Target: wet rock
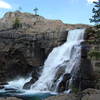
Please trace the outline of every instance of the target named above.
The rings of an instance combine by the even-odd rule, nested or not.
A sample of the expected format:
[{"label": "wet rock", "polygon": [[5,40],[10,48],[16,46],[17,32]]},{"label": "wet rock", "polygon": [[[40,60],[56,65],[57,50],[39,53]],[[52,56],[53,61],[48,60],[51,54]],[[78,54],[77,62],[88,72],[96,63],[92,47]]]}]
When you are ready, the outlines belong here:
[{"label": "wet rock", "polygon": [[0,98],[0,100],[23,100],[15,97],[2,97],[4,98]]},{"label": "wet rock", "polygon": [[2,85],[0,85],[0,89],[4,89],[4,86]]},{"label": "wet rock", "polygon": [[85,43],[87,42],[82,42],[81,45],[81,58],[86,59],[88,56],[89,46]]},{"label": "wet rock", "polygon": [[87,88],[93,88],[95,84],[94,80],[94,76],[92,67],[91,62],[89,59],[81,59],[81,61],[80,66],[78,71],[77,71],[75,76],[73,76],[73,82],[74,88],[80,88],[78,89],[83,90]]},{"label": "wet rock", "polygon": [[55,77],[55,81],[59,79],[61,76],[62,75],[65,73],[65,66],[67,65],[62,65],[64,66],[57,67],[59,68],[57,72],[56,73]]},{"label": "wet rock", "polygon": [[18,89],[12,88],[5,88],[6,91],[16,91]]},{"label": "wet rock", "polygon": [[41,66],[38,68],[34,68],[34,71],[32,73],[32,79],[28,82],[24,84],[23,89],[30,89],[31,85],[35,83],[38,79],[39,78],[42,67]]},{"label": "wet rock", "polygon": [[61,92],[62,92],[66,90],[68,90],[69,82],[70,77],[71,79],[71,75],[69,73],[65,73],[67,74],[64,74],[62,81],[60,82],[58,86],[58,90],[56,91]]},{"label": "wet rock", "polygon": [[24,84],[23,89],[30,89],[32,85],[33,83],[34,85],[35,81],[39,80],[33,77],[29,82],[25,83],[25,86]]},{"label": "wet rock", "polygon": [[7,85],[9,83],[5,82],[0,82],[0,85]]}]

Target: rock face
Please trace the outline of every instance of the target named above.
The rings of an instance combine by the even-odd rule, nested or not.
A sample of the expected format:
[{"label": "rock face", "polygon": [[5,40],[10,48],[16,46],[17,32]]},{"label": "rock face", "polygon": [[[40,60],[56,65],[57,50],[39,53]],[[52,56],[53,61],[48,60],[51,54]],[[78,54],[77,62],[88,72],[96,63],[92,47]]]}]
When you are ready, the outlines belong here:
[{"label": "rock face", "polygon": [[87,89],[83,91],[78,93],[79,94],[71,94],[73,93],[69,94],[64,94],[57,96],[53,96],[46,99],[44,100],[100,100],[100,90],[92,89]]},{"label": "rock face", "polygon": [[51,32],[55,32],[59,31],[60,32],[64,30],[65,28],[64,23],[63,25],[62,21],[58,20],[53,20],[45,19],[45,18],[41,16],[35,15],[28,13],[24,13],[18,11],[14,12],[10,12],[6,13],[2,19],[0,21],[0,30],[4,30],[6,29],[13,28],[13,24],[15,23],[16,18],[18,19],[21,24],[22,27],[20,28],[24,30],[24,33],[38,33]]},{"label": "rock face", "polygon": [[91,60],[95,74],[95,80],[96,78],[95,82],[96,81],[95,87],[96,89],[100,89],[100,27],[96,28],[98,27],[94,27],[90,28],[87,28],[86,33],[86,38],[87,44],[89,47],[89,51],[88,56]]},{"label": "rock face", "polygon": [[71,75],[67,73],[65,74],[64,75],[62,81],[59,83],[57,92],[62,92],[66,90],[68,90],[69,82],[69,81],[71,77]]},{"label": "rock face", "polygon": [[99,100],[100,98],[100,90],[92,89],[88,89],[84,90],[84,91],[80,93],[80,96],[81,100]]},{"label": "rock face", "polygon": [[[31,36],[31,35],[28,36],[24,34],[21,35],[21,34],[14,33],[13,36],[10,36],[11,33],[7,33],[7,32],[3,34],[4,33],[0,32],[0,48],[1,46],[0,51],[0,80],[5,80],[4,79],[4,78],[2,79],[2,76],[7,75],[5,76],[10,76],[11,79],[15,74],[16,77],[16,73],[17,74],[21,75],[23,72],[24,76],[28,72],[32,71],[32,69],[33,67],[38,69],[38,66],[42,66],[44,61],[49,53],[54,47],[63,43],[66,39],[65,38],[61,38],[55,39],[57,38],[53,36],[53,39],[51,36],[52,36],[50,32],[50,35],[47,39],[46,36],[47,35],[49,35],[49,32],[48,34],[36,35]],[[61,33],[67,35],[67,32],[63,33]],[[19,36],[18,37],[18,38],[15,37]],[[11,73],[8,72],[11,71]],[[54,32],[53,34],[55,34]]]},{"label": "rock face", "polygon": [[74,24],[76,25],[72,24],[65,24],[60,20],[53,20],[45,19],[45,18],[41,16],[35,15],[28,13],[24,13],[17,11],[15,12],[10,12],[6,13],[2,19],[0,19],[0,30],[4,30],[6,29],[13,28],[13,24],[15,23],[16,18],[18,19],[21,24],[22,27],[20,28],[25,31],[22,32],[27,33],[37,33],[35,34],[39,33],[52,32],[60,32],[58,33],[62,32],[62,31],[67,29],[67,30],[79,28],[86,28],[90,27],[89,25],[79,24]]},{"label": "rock face", "polygon": [[[35,80],[31,80],[31,83],[38,79],[38,77],[35,77],[39,75],[40,66],[42,66],[49,53],[50,53],[53,48],[60,45],[66,41],[66,38],[68,33],[66,30],[77,28],[79,28],[80,24],[75,27],[74,25],[65,25],[62,21],[58,20],[48,20],[41,16],[37,16],[32,14],[26,13],[22,13],[18,11],[16,12],[10,12],[6,13],[2,19],[0,19],[0,82],[4,82],[13,79],[18,76],[25,76],[33,71]],[[18,19],[20,24],[21,24],[21,27],[18,27],[18,29],[14,29],[13,25],[15,24],[15,20]],[[84,25],[84,27],[88,27],[90,26]]]},{"label": "rock face", "polygon": [[93,67],[91,63],[90,59],[86,58],[88,57],[87,52],[88,54],[88,47],[85,42],[80,45],[82,45],[81,54],[81,60],[79,65],[79,69],[77,69],[74,73],[72,77],[73,77],[73,79],[72,88],[79,89],[79,90],[83,90],[89,88],[93,88],[95,84],[94,83],[94,78],[95,80],[94,76]]},{"label": "rock face", "polygon": [[[33,82],[39,78],[35,76],[38,76],[40,68],[39,66],[42,66],[46,58],[53,48],[59,45],[60,45],[66,41],[67,33],[66,29],[64,25],[61,21],[58,21],[48,20],[40,16],[37,16],[30,14],[18,12],[11,12],[5,14],[4,18],[0,19],[0,82],[3,82],[14,79],[15,78],[18,76],[26,76],[27,74],[34,73],[33,76],[36,79],[31,81]],[[13,23],[16,18],[20,19],[19,20],[22,25],[23,26],[17,29],[13,29]]]}]

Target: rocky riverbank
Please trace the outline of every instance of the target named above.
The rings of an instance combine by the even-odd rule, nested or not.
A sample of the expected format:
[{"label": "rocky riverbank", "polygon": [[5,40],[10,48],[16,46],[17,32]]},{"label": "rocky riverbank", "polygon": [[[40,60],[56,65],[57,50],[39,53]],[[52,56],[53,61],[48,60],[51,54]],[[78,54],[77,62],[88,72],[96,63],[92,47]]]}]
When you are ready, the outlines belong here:
[{"label": "rocky riverbank", "polygon": [[77,93],[66,94],[62,94],[58,96],[53,96],[46,99],[44,100],[100,100],[100,90],[92,89],[87,89],[83,91],[76,94]]},{"label": "rocky riverbank", "polygon": [[[66,93],[60,94],[57,96],[52,96],[45,99],[46,100],[100,100],[100,90],[92,89],[88,88],[90,89],[87,89],[83,91],[77,93],[73,93],[67,94]],[[0,98],[0,100],[22,100],[22,99],[14,97],[4,97]]]}]

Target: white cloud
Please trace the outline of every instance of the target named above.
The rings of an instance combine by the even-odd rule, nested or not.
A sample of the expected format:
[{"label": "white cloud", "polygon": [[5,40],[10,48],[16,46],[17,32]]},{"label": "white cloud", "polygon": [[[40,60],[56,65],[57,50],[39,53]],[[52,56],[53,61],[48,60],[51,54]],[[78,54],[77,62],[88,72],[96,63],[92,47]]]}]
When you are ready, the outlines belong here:
[{"label": "white cloud", "polygon": [[95,1],[99,1],[97,0],[87,0],[89,4],[90,3],[93,3]]},{"label": "white cloud", "polygon": [[2,0],[0,0],[0,8],[11,9],[12,7],[10,4]]}]

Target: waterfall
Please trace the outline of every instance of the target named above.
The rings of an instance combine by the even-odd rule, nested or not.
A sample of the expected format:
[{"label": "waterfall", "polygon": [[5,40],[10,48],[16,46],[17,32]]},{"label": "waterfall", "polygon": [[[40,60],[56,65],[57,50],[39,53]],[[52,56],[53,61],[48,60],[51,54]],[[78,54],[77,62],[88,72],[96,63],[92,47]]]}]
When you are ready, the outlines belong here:
[{"label": "waterfall", "polygon": [[[71,72],[78,68],[78,64],[80,63],[81,51],[81,47],[80,43],[83,41],[84,33],[85,29],[76,29],[74,30],[70,30],[68,33],[67,41],[64,44],[53,49],[51,53],[49,55],[44,64],[42,73],[38,80],[38,81],[35,82],[31,87],[32,90],[39,91],[54,91],[57,87],[60,81],[61,81],[64,74],[65,73],[73,73]],[[60,71],[61,75],[58,75],[58,77],[57,77],[57,73],[59,74],[59,73]],[[61,73],[61,69],[63,69],[62,73]]]}]

